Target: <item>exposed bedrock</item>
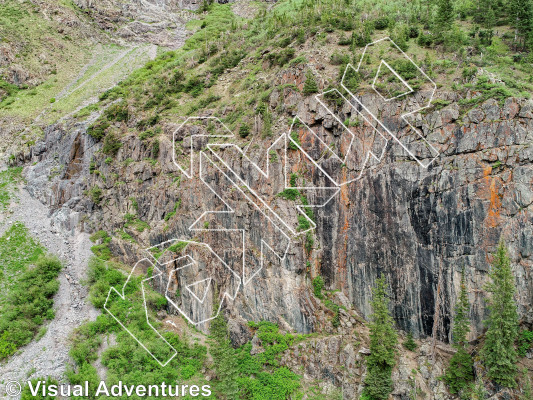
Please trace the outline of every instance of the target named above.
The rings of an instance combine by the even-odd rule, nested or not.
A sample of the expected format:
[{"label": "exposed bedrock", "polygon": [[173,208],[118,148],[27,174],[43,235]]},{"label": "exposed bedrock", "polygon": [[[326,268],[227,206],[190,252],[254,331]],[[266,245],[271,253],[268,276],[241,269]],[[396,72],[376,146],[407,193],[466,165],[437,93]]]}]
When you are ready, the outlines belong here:
[{"label": "exposed bedrock", "polygon": [[[403,153],[400,146],[389,141],[386,157],[380,164],[367,171],[360,180],[343,187],[339,195],[324,208],[315,210],[317,228],[314,234],[314,250],[307,252],[302,239],[293,241],[287,258],[281,262],[271,261],[228,308],[248,319],[284,320],[299,332],[310,332],[319,328],[318,305],[309,288],[311,277],[321,273],[329,289],[340,289],[366,318],[370,312],[371,289],[380,273],[385,275],[392,289],[392,310],[399,327],[420,336],[432,335],[434,328],[442,340],[449,338],[451,317],[459,285],[461,269],[465,268],[474,325],[473,337],[481,333],[486,314],[484,286],[495,246],[502,237],[508,246],[518,290],[517,298],[523,323],[533,324],[533,281],[531,276],[533,245],[533,106],[531,101],[508,99],[503,105],[491,100],[461,116],[456,103],[423,116],[418,126],[444,138],[441,154],[428,169],[422,168]],[[138,250],[169,239],[194,237],[188,228],[203,212],[221,207],[213,194],[197,180],[185,179],[172,163],[172,133],[176,126],[167,125],[159,139],[159,152],[154,154],[152,145],[131,134],[124,137],[122,146],[112,163],[105,162],[107,156],[98,151],[101,146],[85,134],[86,124],[47,127],[45,140],[17,158],[17,162],[27,161],[26,178],[33,195],[52,207],[55,220],[65,228],[92,231],[103,229],[110,233],[127,232],[136,242],[114,238],[111,249],[126,262],[133,263],[141,254]],[[233,197],[237,205],[236,221],[220,221],[248,226],[254,236],[253,208]],[[279,181],[262,185],[261,194],[274,200],[280,191]],[[140,230],[125,221],[125,214],[132,214],[150,225],[150,229]],[[252,176],[249,165],[236,157],[231,166],[243,176]],[[314,102],[306,100],[296,104],[300,113],[316,116]],[[218,243],[228,259],[240,242],[228,240]],[[329,128],[326,119],[315,118],[313,128],[327,134]],[[101,189],[101,200],[97,205],[87,193],[94,187]],[[260,234],[267,238],[275,231],[263,228]],[[296,210],[284,218],[296,222]],[[265,140],[260,148],[267,148],[270,143]]]}]

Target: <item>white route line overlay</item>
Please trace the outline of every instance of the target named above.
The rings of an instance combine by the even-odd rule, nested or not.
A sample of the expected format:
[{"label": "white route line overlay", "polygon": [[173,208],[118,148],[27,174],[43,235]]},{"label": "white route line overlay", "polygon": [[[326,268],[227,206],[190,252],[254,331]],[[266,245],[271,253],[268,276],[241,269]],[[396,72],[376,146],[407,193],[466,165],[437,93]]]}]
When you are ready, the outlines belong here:
[{"label": "white route line overlay", "polygon": [[[413,60],[390,39],[386,37],[366,45],[356,70],[359,71],[364,57],[369,47],[377,43],[388,40],[402,53],[433,86],[427,105],[402,115],[402,119],[414,130],[430,149],[436,153],[435,157],[425,164],[414,155],[345,85],[346,72],[352,65],[348,64],[341,80],[341,86],[374,121],[370,121],[366,116],[349,102],[364,120],[381,136],[385,143],[380,155],[368,150],[359,176],[347,182],[338,183],[312,157],[290,136],[297,120],[316,136],[325,147],[340,161],[344,163],[350,152],[342,159],[330,149],[328,145],[308,126],[297,115],[294,119],[288,134],[283,132],[266,151],[266,171],[263,170],[246,155],[249,145],[243,150],[235,144],[219,143],[208,143],[207,148],[213,157],[233,174],[233,179],[212,160],[205,151],[200,151],[199,178],[227,207],[227,211],[207,210],[188,227],[189,231],[237,231],[242,233],[243,267],[242,278],[219,257],[208,244],[184,240],[180,241],[207,247],[234,276],[238,283],[235,294],[224,292],[223,299],[235,300],[239,290],[247,284],[262,270],[264,257],[263,246],[267,246],[281,261],[286,257],[290,243],[290,237],[298,236],[316,228],[316,224],[304,212],[304,207],[320,208],[325,206],[341,191],[341,186],[359,179],[370,157],[380,161],[385,153],[387,140],[373,124],[376,123],[398,142],[407,153],[425,169],[435,160],[439,153],[406,118],[429,107],[436,90],[436,85]],[[261,267],[247,279],[245,272],[245,253],[246,245],[244,229],[221,229],[195,228],[196,224],[208,214],[225,213],[234,213],[235,211],[204,179],[203,173],[204,159],[221,172],[247,200],[257,208],[269,222],[278,228],[289,243],[280,256],[269,244],[261,239]],[[298,212],[310,222],[311,228],[305,231],[296,231],[283,220],[222,158],[215,150],[221,148],[232,147],[261,174],[268,179],[270,171],[270,162],[269,151],[281,141],[283,141],[285,188],[325,190],[334,190],[333,194],[321,204],[303,205],[296,205]],[[163,368],[177,355],[177,351],[149,322],[144,286],[145,282],[162,276],[163,272],[146,257],[135,265],[122,288],[122,294],[115,288],[110,288],[104,308]],[[125,289],[137,265],[144,261],[149,262],[158,273],[141,281],[143,296],[143,304],[148,324],[173,352],[172,356],[163,363],[153,354],[146,347],[118,318],[113,315],[107,307],[109,298],[113,291],[123,300],[125,300]],[[195,157],[193,137],[224,138],[235,138],[235,134],[217,117],[189,117],[173,132],[173,162],[185,176],[192,180],[195,176],[194,165]],[[288,141],[293,145],[325,175],[337,187],[292,187],[288,185],[287,158]],[[176,134],[189,120],[210,120],[218,121],[229,134],[223,135],[190,135],[190,164],[188,172],[177,163],[175,150]],[[385,60],[381,60],[380,66],[371,87],[386,101],[412,93],[413,89]],[[390,99],[385,99],[374,86],[380,69],[383,64],[410,90]],[[213,278],[209,277],[189,284],[185,288],[203,305],[208,289]],[[196,322],[191,320],[168,295],[170,278],[165,293],[166,298],[193,326],[216,318],[219,314],[223,304],[222,300],[215,316]],[[349,148],[350,150],[355,136],[326,105],[319,97],[335,90],[347,101],[335,88],[316,96],[317,100],[352,136]],[[208,280],[206,291],[201,299],[189,288]],[[189,263],[169,273],[169,278],[178,271],[196,263],[192,257],[186,255],[174,260],[189,259]],[[239,185],[245,187],[274,217],[269,216]],[[172,239],[154,247],[178,240]],[[148,251],[157,264],[161,265],[155,257]]]},{"label": "white route line overlay", "polygon": [[[431,163],[437,158],[440,153],[426,140],[417,128],[410,123],[407,117],[419,112],[430,107],[437,88],[436,83],[389,37],[385,37],[366,45],[356,70],[351,64],[348,64],[341,80],[341,85],[351,96],[357,103],[361,107],[398,143],[418,164],[424,168],[428,168]],[[428,147],[435,155],[425,164],[415,156],[401,140],[394,134],[353,94],[345,84],[346,73],[350,67],[357,72],[360,70],[364,57],[369,47],[384,41],[390,41],[393,46],[407,59],[414,65],[417,69],[431,84],[433,88],[429,99],[426,105],[404,114],[401,117]],[[399,75],[399,74],[383,60],[380,60],[386,64],[393,74],[397,76],[411,91],[406,92],[392,98],[392,99],[403,96],[406,94],[411,93],[412,89]],[[378,95],[384,98],[374,86],[377,75],[372,86]]]},{"label": "white route line overlay", "polygon": [[[150,322],[148,316],[148,311],[146,303],[146,298],[145,294],[144,283],[157,277],[162,276],[162,271],[148,259],[144,258],[136,263],[122,288],[122,294],[113,287],[110,290],[104,304],[104,308],[119,324],[142,348],[144,348],[163,368],[177,355],[177,351],[157,330]],[[143,297],[143,304],[145,311],[146,319],[148,324],[151,328],[167,346],[171,348],[173,355],[164,362],[160,360],[129,330],[127,328],[107,307],[110,295],[114,291],[122,300],[126,300],[125,289],[132,276],[136,266],[145,261],[149,262],[158,273],[141,281],[141,286]]]}]

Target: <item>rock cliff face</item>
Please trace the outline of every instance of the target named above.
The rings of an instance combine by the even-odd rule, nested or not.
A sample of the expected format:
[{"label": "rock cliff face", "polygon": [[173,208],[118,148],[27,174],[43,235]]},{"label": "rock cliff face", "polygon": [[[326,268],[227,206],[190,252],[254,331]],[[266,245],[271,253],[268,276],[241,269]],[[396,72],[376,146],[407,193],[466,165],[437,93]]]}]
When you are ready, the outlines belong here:
[{"label": "rock cliff face", "polygon": [[366,316],[369,312],[370,289],[379,273],[385,274],[392,287],[395,319],[404,330],[431,336],[436,321],[439,338],[444,339],[450,335],[450,320],[458,288],[461,269],[465,267],[476,335],[482,331],[485,314],[483,285],[487,276],[493,250],[502,237],[509,247],[518,289],[518,299],[524,321],[533,322],[531,273],[533,241],[532,189],[533,185],[533,124],[531,103],[508,99],[502,107],[494,99],[471,111],[458,122],[457,108],[453,106],[427,115],[426,121],[434,123],[433,128],[449,138],[445,150],[427,171],[411,161],[394,161],[395,156],[401,156],[401,148],[395,146],[389,149],[387,160],[377,169],[366,174],[363,179],[345,190],[342,196],[336,198],[326,213],[320,212],[317,232],[322,250],[320,270],[331,287],[342,289]]},{"label": "rock cliff face", "polygon": [[[306,249],[302,240],[292,241],[287,259],[282,262],[272,261],[229,307],[234,318],[282,320],[298,331],[309,333],[319,328],[319,305],[311,294],[309,277],[319,273],[324,277],[328,289],[340,289],[362,315],[369,316],[370,289],[379,275],[384,273],[392,289],[393,314],[400,328],[420,336],[435,334],[445,342],[450,336],[450,323],[462,268],[466,271],[475,337],[482,332],[485,314],[483,285],[486,281],[492,253],[501,237],[509,247],[518,290],[518,300],[523,323],[533,324],[533,287],[531,273],[533,245],[533,102],[508,98],[503,105],[491,99],[462,116],[456,103],[422,116],[418,123],[426,132],[430,128],[443,138],[440,157],[426,170],[407,158],[399,145],[388,144],[386,158],[356,182],[346,186],[325,208],[315,210],[317,226],[313,250]],[[177,126],[167,125],[160,137],[158,149],[132,134],[123,137],[123,144],[111,164],[99,150],[101,146],[85,134],[88,123],[48,127],[45,140],[17,159],[36,163],[27,168],[28,187],[36,197],[53,208],[55,221],[66,229],[105,230],[116,235],[111,245],[113,252],[131,264],[140,256],[139,250],[169,239],[194,237],[188,228],[204,211],[221,208],[220,201],[195,179],[185,179],[172,162],[172,133]],[[314,128],[330,135],[326,121],[317,116],[314,100],[296,99],[298,114],[314,117]],[[254,233],[254,210],[232,194],[237,206],[237,219]],[[228,261],[235,263],[237,251],[231,240],[217,240]],[[263,193],[273,199],[282,190],[275,182],[263,187]],[[242,160],[233,159],[233,168],[245,177],[250,168]],[[95,203],[87,193],[94,187],[101,188],[101,201]],[[296,220],[296,212],[287,214],[287,220]],[[287,105],[296,100],[290,96],[284,96]],[[141,222],[149,223],[151,229],[144,229]]]}]

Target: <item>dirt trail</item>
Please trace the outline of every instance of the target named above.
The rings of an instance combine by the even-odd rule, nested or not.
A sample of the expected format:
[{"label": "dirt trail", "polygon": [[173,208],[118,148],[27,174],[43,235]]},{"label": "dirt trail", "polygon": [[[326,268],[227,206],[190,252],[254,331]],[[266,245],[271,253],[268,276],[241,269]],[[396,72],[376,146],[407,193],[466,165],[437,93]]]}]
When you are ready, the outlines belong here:
[{"label": "dirt trail", "polygon": [[25,224],[31,234],[35,238],[52,253],[58,256],[64,263],[65,267],[59,275],[60,287],[54,298],[55,319],[47,323],[47,333],[38,341],[33,341],[21,349],[0,366],[0,398],[5,398],[4,383],[14,380],[18,381],[22,384],[29,379],[39,377],[50,376],[64,382],[64,373],[68,364],[69,338],[73,330],[86,320],[94,320],[99,312],[86,301],[87,293],[87,288],[80,284],[80,280],[84,280],[88,261],[91,255],[91,243],[87,234],[83,233],[72,235],[64,234],[51,225],[48,208],[39,201],[31,197],[25,189],[21,188],[18,194],[18,202],[12,204],[11,213],[0,214],[0,233],[4,232],[13,223],[19,221]]}]

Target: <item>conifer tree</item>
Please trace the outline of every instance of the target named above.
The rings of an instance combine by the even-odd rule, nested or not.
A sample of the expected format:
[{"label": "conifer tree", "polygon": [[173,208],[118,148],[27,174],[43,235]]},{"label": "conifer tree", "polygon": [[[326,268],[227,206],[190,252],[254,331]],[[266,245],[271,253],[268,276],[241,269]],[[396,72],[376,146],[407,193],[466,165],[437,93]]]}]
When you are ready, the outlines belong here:
[{"label": "conifer tree", "polygon": [[380,400],[387,399],[393,387],[391,376],[392,369],[395,365],[396,347],[398,341],[396,332],[394,328],[394,322],[389,312],[385,278],[383,275],[377,280],[376,287],[372,289],[373,297],[371,304],[373,313],[371,317],[370,330],[370,349],[371,353],[367,359],[367,375],[365,379],[365,388],[363,394],[366,398],[374,400]]},{"label": "conifer tree", "polygon": [[478,8],[474,16],[474,21],[481,24],[484,28],[489,29],[494,27],[496,23],[496,9],[497,7],[496,0],[480,0],[478,4]]},{"label": "conifer tree", "polygon": [[452,26],[455,19],[455,13],[454,9],[453,0],[439,0],[436,18],[436,24],[439,29],[444,30],[449,30]]},{"label": "conifer tree", "polygon": [[510,24],[515,28],[515,42],[523,48],[525,47],[526,41],[533,31],[533,0],[509,0],[508,5],[508,13],[510,20]]},{"label": "conifer tree", "polygon": [[510,260],[504,243],[501,241],[494,257],[493,264],[490,274],[491,281],[485,288],[491,295],[488,301],[489,317],[485,322],[488,328],[485,337],[485,341],[482,351],[482,355],[488,371],[488,376],[500,385],[507,387],[516,387],[517,359],[517,353],[514,346],[518,335],[518,324],[519,320],[516,303],[514,297],[516,290],[514,277],[510,265]]},{"label": "conifer tree", "polygon": [[317,93],[319,90],[317,83],[314,76],[310,70],[308,70],[305,75],[306,79],[305,80],[303,89],[303,93],[307,95],[308,94]]},{"label": "conifer tree", "polygon": [[238,371],[237,359],[235,353],[228,336],[227,324],[221,312],[217,317],[212,320],[210,328],[210,335],[211,343],[210,352],[213,358],[213,366],[215,370],[217,378],[217,382],[215,385],[215,389],[222,398],[230,400],[237,399],[239,390],[237,381]]},{"label": "conifer tree", "polygon": [[469,317],[470,309],[467,295],[467,291],[465,279],[465,272],[463,267],[461,277],[460,294],[455,309],[455,316],[452,331],[452,342],[457,351],[452,357],[449,365],[444,376],[445,381],[449,387],[452,393],[457,393],[467,386],[474,379],[473,370],[473,360],[467,350],[467,336],[470,329],[470,322]]}]

